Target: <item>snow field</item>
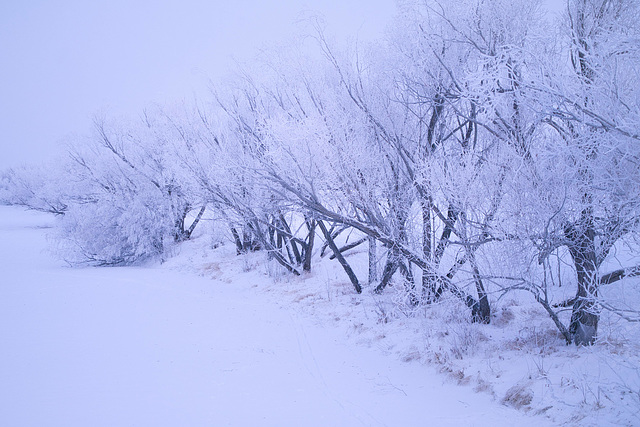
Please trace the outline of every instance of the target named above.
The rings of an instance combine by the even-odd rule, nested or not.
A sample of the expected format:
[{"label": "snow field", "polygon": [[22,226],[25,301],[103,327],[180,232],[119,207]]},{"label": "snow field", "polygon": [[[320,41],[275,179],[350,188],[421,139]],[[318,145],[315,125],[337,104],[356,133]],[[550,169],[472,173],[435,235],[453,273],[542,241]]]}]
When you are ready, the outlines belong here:
[{"label": "snow field", "polygon": [[[311,317],[302,301],[316,298],[295,296],[300,283],[275,282],[263,269],[248,270],[247,262],[229,253],[229,246],[209,253],[200,253],[206,239],[195,239],[164,265],[118,268],[68,268],[47,253],[46,228],[53,223],[49,216],[2,206],[0,210],[0,268],[3,277],[0,287],[0,383],[0,424],[10,426],[90,426],[335,425],[455,425],[482,426],[547,424],[544,419],[529,417],[467,387],[459,387],[423,364],[406,362],[345,337],[344,329],[353,319],[327,321],[322,317]],[[359,307],[333,300],[345,315],[359,311]],[[196,262],[206,266],[204,278],[188,272]],[[293,295],[301,304],[286,304]]]}]

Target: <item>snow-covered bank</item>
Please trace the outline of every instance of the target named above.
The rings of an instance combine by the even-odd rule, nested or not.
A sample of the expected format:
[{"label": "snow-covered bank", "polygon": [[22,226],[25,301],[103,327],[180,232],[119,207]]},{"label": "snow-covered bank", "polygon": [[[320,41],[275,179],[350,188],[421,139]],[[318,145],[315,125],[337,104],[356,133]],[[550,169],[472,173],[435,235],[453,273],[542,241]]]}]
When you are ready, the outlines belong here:
[{"label": "snow-covered bank", "polygon": [[[470,387],[458,387],[432,369],[416,363],[406,363],[346,339],[343,329],[317,322],[294,307],[283,307],[253,287],[271,279],[259,270],[236,276],[236,280],[213,280],[180,270],[178,266],[192,264],[196,253],[187,249],[165,265],[145,268],[69,268],[46,253],[45,227],[51,224],[51,217],[14,208],[0,207],[0,341],[0,424],[10,426],[109,426],[318,425],[455,425],[459,426],[544,425],[548,420],[525,415],[499,404],[488,395],[475,393]],[[211,271],[228,267],[232,273],[242,262],[232,257],[209,265]]]},{"label": "snow-covered bank", "polygon": [[[337,262],[315,255],[313,272],[295,278],[273,261],[269,262],[263,251],[236,257],[233,248],[224,247],[213,250],[217,239],[201,238],[185,243],[180,249],[180,255],[168,260],[166,267],[182,271],[196,272],[200,275],[228,283],[250,283],[270,302],[319,327],[334,329],[333,338],[392,358],[395,364],[418,365],[417,377],[429,384],[458,384],[460,393],[472,390],[492,398],[493,404],[499,403],[538,418],[542,426],[548,423],[576,426],[640,426],[640,325],[624,321],[609,311],[603,311],[599,340],[593,347],[568,346],[551,320],[529,293],[511,292],[503,298],[492,294],[493,314],[491,325],[470,324],[467,308],[452,296],[438,304],[411,307],[401,302],[407,295],[398,281],[381,295],[376,295],[370,285],[365,287],[362,295],[356,295],[344,272]],[[632,278],[626,282],[603,290],[603,298],[617,298],[636,308],[640,300],[638,279]],[[361,277],[366,277],[366,247],[347,252],[346,256]],[[624,262],[625,250],[621,249],[607,263]],[[437,381],[431,378],[433,368],[439,372]],[[568,322],[569,309],[560,315]],[[559,291],[575,292],[569,285]]]}]

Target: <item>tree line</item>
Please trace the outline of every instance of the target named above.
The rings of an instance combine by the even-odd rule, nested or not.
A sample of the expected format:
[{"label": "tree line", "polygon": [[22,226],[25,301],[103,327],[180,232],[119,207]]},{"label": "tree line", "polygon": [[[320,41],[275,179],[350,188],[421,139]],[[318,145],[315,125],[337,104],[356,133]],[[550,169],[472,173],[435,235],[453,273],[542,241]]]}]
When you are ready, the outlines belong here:
[{"label": "tree line", "polygon": [[[312,270],[314,257],[328,253],[340,263],[357,294],[366,286],[381,294],[392,280],[402,281],[410,305],[434,304],[447,293],[463,301],[473,322],[490,323],[493,300],[504,293],[525,290],[544,308],[568,344],[588,345],[595,342],[601,310],[609,308],[628,320],[639,320],[638,312],[605,304],[599,297],[601,288],[640,273],[633,261],[621,269],[602,271],[601,265],[625,244],[634,259],[640,209],[640,42],[638,2],[630,0],[568,0],[561,20],[546,19],[538,2],[515,0],[444,2],[425,0],[402,2],[385,41],[353,51],[335,49],[319,28],[308,38],[279,51],[267,52],[252,66],[243,69],[198,105],[174,107],[160,106],[144,111],[137,120],[96,118],[94,133],[73,145],[65,162],[44,172],[33,168],[5,171],[0,186],[5,201],[60,214],[59,250],[72,262],[99,265],[129,264],[165,253],[170,246],[189,238],[207,209],[225,222],[238,253],[262,250],[294,276]],[[368,248],[369,266],[366,277],[359,277],[343,253],[359,245]],[[554,300],[553,291],[563,277],[569,277],[576,296],[567,300]],[[569,320],[561,315],[570,308]]]}]

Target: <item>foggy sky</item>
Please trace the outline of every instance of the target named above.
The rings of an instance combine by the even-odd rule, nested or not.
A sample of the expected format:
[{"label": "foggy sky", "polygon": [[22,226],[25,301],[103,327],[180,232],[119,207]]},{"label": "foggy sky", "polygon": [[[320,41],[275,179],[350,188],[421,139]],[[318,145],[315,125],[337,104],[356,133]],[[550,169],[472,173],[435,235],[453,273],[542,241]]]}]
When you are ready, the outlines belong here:
[{"label": "foggy sky", "polygon": [[301,21],[312,16],[323,16],[328,34],[338,39],[356,39],[366,42],[383,36],[385,27],[395,13],[395,0],[179,0],[7,0],[0,3],[0,169],[25,163],[40,162],[62,151],[62,144],[67,136],[87,134],[95,115],[136,115],[147,105],[206,97],[208,82],[222,76],[234,63],[233,59],[248,60],[265,44],[280,42],[301,31]]},{"label": "foggy sky", "polygon": [[0,4],[0,169],[50,158],[68,135],[88,133],[94,115],[139,114],[146,105],[205,96],[209,79],[217,79],[233,66],[233,59],[248,60],[264,44],[280,42],[301,29],[300,21],[311,16],[323,16],[329,32],[340,38],[356,37],[365,40],[381,37],[385,26],[395,12],[395,0],[334,0],[318,2],[299,0],[183,0],[179,1],[157,0],[6,0]]}]

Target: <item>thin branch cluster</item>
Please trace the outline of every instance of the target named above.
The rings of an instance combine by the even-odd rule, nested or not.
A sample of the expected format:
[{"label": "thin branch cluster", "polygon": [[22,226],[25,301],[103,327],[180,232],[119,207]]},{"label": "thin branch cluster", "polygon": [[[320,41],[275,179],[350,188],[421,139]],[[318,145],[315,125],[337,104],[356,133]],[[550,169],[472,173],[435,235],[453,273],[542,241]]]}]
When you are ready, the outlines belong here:
[{"label": "thin branch cluster", "polygon": [[[409,305],[435,304],[446,294],[463,301],[473,322],[490,323],[494,302],[506,293],[526,291],[543,307],[567,342],[582,345],[595,343],[601,310],[611,310],[628,320],[637,320],[639,311],[602,300],[602,288],[640,274],[636,240],[640,215],[640,38],[637,2],[629,0],[569,0],[562,20],[545,20],[537,2],[516,0],[441,2],[426,0],[403,3],[386,41],[352,53],[334,49],[319,29],[313,38],[259,60],[254,71],[245,69],[198,107],[154,108],[135,121],[97,119],[93,136],[75,145],[61,173],[52,166],[49,179],[34,170],[11,170],[1,178],[4,200],[61,215],[60,248],[71,262],[99,265],[129,264],[166,253],[170,246],[190,237],[206,209],[222,220],[239,253],[262,250],[294,276],[311,270],[313,261],[327,253],[341,265],[357,293],[367,288],[382,294],[391,283],[403,283]],[[351,265],[345,254],[357,247],[368,247],[368,274]],[[621,251],[629,255],[623,266],[612,267],[612,257]],[[572,287],[574,296],[558,298],[559,286]]]}]

